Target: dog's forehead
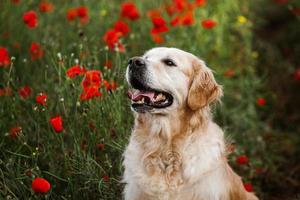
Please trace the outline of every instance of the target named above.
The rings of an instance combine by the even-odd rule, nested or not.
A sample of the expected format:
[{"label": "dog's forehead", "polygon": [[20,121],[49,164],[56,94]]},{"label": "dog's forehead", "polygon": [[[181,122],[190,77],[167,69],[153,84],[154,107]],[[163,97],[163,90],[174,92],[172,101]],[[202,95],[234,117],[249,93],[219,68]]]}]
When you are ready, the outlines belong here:
[{"label": "dog's forehead", "polygon": [[144,58],[149,59],[159,59],[166,58],[181,59],[189,59],[190,57],[189,53],[186,52],[182,50],[176,48],[158,47],[156,48],[154,48],[146,52],[143,56]]}]

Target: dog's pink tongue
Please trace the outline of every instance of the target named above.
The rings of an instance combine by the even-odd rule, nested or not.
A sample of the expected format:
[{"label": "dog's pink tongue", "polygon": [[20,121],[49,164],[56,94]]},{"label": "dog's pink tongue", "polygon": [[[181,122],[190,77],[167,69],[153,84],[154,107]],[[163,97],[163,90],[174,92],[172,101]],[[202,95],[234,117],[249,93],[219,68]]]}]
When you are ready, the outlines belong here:
[{"label": "dog's pink tongue", "polygon": [[147,97],[151,100],[149,101],[154,101],[155,92],[149,91],[138,91],[138,90],[133,92],[131,91],[128,92],[128,97],[133,101],[138,101],[142,99],[143,97]]}]

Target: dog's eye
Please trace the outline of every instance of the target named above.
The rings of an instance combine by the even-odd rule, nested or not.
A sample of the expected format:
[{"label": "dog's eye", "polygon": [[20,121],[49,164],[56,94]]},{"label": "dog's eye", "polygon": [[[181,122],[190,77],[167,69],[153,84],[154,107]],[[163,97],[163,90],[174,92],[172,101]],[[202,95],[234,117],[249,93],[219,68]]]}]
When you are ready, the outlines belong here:
[{"label": "dog's eye", "polygon": [[165,59],[161,61],[163,62],[163,63],[168,66],[176,66],[176,64],[170,59]]}]

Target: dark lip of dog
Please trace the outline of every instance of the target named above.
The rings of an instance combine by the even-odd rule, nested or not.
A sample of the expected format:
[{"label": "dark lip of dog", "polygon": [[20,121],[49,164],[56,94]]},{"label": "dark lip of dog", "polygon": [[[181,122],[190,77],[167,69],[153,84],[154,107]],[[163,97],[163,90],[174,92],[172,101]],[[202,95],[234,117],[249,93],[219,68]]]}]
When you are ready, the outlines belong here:
[{"label": "dark lip of dog", "polygon": [[138,89],[134,87],[128,91],[128,96],[131,101],[131,107],[137,112],[143,113],[155,109],[163,109],[168,107],[172,105],[173,101],[173,96],[169,93],[151,88],[146,86],[144,87],[137,87],[140,89]]}]

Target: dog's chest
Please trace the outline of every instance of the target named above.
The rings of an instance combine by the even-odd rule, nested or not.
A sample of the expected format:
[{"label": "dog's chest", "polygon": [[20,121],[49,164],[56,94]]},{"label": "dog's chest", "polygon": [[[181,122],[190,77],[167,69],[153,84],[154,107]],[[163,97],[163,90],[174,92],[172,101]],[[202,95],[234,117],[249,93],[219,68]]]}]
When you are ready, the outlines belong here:
[{"label": "dog's chest", "polygon": [[162,183],[164,183],[170,190],[174,189],[178,187],[182,184],[182,159],[181,152],[171,149],[163,149],[163,150],[156,152],[155,152],[144,158],[143,163],[143,169],[151,180],[151,178],[156,179],[160,179]]},{"label": "dog's chest", "polygon": [[[182,144],[180,149],[168,148],[161,149],[149,153],[135,141],[131,141],[125,153],[125,177],[138,184],[146,193],[158,195],[160,194],[168,197],[161,199],[177,199],[171,196],[181,193],[182,194],[189,190],[192,187],[197,187],[196,191],[201,191],[202,194],[206,193],[211,188],[219,187],[221,181],[215,178],[211,179],[206,175],[213,177],[210,173],[216,169],[217,165],[216,161],[219,160],[221,153],[220,145],[218,141],[207,141],[204,137],[195,141],[195,138],[185,139],[186,143]],[[202,143],[203,140],[206,143]]]},{"label": "dog's chest", "polygon": [[183,182],[182,175],[182,156],[181,152],[175,151],[171,149],[165,149],[149,153],[147,154],[140,146],[137,150],[138,145],[134,142],[131,141],[125,153],[124,165],[126,166],[124,176],[126,182],[134,182],[140,186],[146,193],[151,194],[163,194],[167,195],[171,192],[179,189]]}]

